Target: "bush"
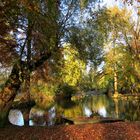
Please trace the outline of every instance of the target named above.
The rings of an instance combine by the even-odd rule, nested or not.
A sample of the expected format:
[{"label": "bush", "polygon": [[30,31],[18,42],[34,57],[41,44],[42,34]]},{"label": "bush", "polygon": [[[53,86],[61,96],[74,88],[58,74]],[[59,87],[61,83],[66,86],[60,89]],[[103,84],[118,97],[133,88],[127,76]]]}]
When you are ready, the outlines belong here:
[{"label": "bush", "polygon": [[42,82],[39,82],[36,84],[33,83],[31,87],[31,91],[32,90],[31,92],[37,92],[43,93],[47,95],[48,96],[54,96],[57,90],[57,85],[55,85],[51,83],[45,83],[41,81]]},{"label": "bush", "polygon": [[46,108],[48,105],[48,104],[52,104],[54,101],[54,97],[57,90],[57,85],[54,85],[50,83],[51,84],[40,82],[39,84],[39,82],[36,84],[32,84],[31,89],[30,87],[31,91],[31,97],[34,101],[35,99],[35,101],[38,106]]},{"label": "bush", "polygon": [[59,86],[57,93],[57,95],[61,95],[65,98],[71,98],[73,94],[75,94],[77,91],[76,87],[68,85],[69,84],[63,84]]}]

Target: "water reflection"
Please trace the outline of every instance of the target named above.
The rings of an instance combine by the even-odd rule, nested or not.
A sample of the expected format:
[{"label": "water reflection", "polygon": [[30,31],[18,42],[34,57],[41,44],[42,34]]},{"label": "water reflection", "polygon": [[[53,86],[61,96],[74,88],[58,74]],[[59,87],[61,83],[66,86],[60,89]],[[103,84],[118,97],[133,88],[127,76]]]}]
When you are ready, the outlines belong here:
[{"label": "water reflection", "polygon": [[32,126],[45,126],[46,124],[46,118],[45,114],[46,114],[44,110],[43,110],[39,108],[35,107],[31,109],[29,117],[30,118],[29,125]]},{"label": "water reflection", "polygon": [[99,108],[98,112],[100,116],[105,117],[107,117],[107,112],[105,107],[104,106],[100,108]]},{"label": "water reflection", "polygon": [[85,114],[88,118],[89,117],[92,115],[92,111],[87,107],[85,105],[84,110]]},{"label": "water reflection", "polygon": [[11,124],[15,125],[22,126],[24,125],[24,121],[22,112],[21,111],[16,109],[11,109],[13,110],[10,110],[8,118]]},{"label": "water reflection", "polygon": [[[33,107],[31,110],[29,115],[30,119],[30,126],[42,126],[49,125],[47,126],[54,125],[58,116],[63,116],[63,117],[71,119],[81,117],[92,117],[96,116],[109,117],[115,118],[128,120],[133,121],[140,121],[140,102],[136,100],[131,101],[123,100],[114,100],[105,96],[106,95],[92,95],[94,96],[89,96],[84,99],[84,100],[77,102],[69,102],[71,101],[65,102],[61,101],[61,104],[60,102],[55,104],[55,105],[48,110],[44,110],[37,107]],[[20,125],[20,126],[24,125],[24,121],[23,116],[20,110],[11,110],[9,113],[9,120],[12,124],[16,125]]]},{"label": "water reflection", "polygon": [[56,111],[55,106],[54,106],[50,108],[48,112],[48,126],[54,125],[55,121],[54,123],[54,120],[56,116]]}]

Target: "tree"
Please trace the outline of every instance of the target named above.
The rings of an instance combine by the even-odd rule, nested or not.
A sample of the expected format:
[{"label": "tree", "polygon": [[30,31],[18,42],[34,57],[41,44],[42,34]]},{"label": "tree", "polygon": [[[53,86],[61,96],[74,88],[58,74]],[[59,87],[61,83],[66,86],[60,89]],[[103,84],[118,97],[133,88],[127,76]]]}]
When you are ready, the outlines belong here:
[{"label": "tree", "polygon": [[[132,22],[130,22],[131,13],[130,13],[125,9],[120,9],[116,7],[111,8],[106,11],[107,12],[108,20],[106,20],[109,26],[105,26],[108,31],[108,35],[107,40],[104,46],[105,62],[103,70],[104,76],[107,78],[103,78],[111,82],[113,81],[114,85],[114,93],[116,93],[116,97],[118,95],[117,93],[122,89],[126,88],[125,90],[128,92],[132,92],[134,93],[134,86],[135,84],[135,89],[138,89],[138,84],[137,86],[138,80],[138,74],[133,62],[134,61],[136,61],[136,59],[134,60],[134,56],[135,56],[132,52],[132,46],[130,42],[132,42],[134,35],[133,35],[131,30],[134,29],[134,23]],[[106,86],[112,85],[107,82],[107,84]],[[135,90],[136,93],[138,91],[136,90]],[[102,15],[101,18],[103,19]],[[105,82],[106,84],[106,81],[104,81]]]},{"label": "tree", "polygon": [[79,54],[77,50],[73,48],[71,44],[65,44],[63,48],[63,52],[62,50],[63,56],[63,67],[61,69],[61,74],[63,83],[66,83],[71,86],[78,86],[79,82],[80,83],[83,73],[84,75],[85,69],[85,65],[84,61],[81,60],[79,56]]},{"label": "tree", "polygon": [[[1,123],[5,123],[4,119],[7,115],[10,108],[18,90],[23,82],[24,81],[26,81],[27,89],[29,93],[30,79],[30,73],[45,62],[51,55],[51,51],[53,52],[54,50],[58,48],[58,38],[59,38],[57,34],[58,32],[58,20],[59,8],[58,10],[59,5],[59,1],[43,1],[43,4],[38,1],[30,2],[32,1],[10,1],[8,6],[10,6],[7,8],[12,8],[8,11],[14,11],[14,13],[10,13],[6,18],[8,23],[12,26],[13,23],[16,27],[16,29],[12,28],[11,31],[15,33],[13,33],[17,42],[16,44],[16,48],[14,49],[17,55],[17,60],[13,63],[13,67],[11,73],[0,94],[0,110],[1,114],[0,117]],[[2,8],[7,6],[7,2],[3,2],[2,4]],[[13,22],[14,17],[17,17],[17,22]],[[40,24],[44,25],[44,28],[40,28]],[[4,15],[6,15],[7,10],[4,10]],[[3,39],[5,34],[2,35]],[[50,31],[46,30],[50,28]],[[18,35],[20,36],[22,37],[18,37]],[[7,25],[6,28],[8,28]],[[4,44],[1,45],[4,46]],[[39,5],[42,4],[41,6]]]},{"label": "tree", "polygon": [[[5,119],[6,117],[18,90],[19,90],[23,82],[25,82],[27,86],[27,92],[29,95],[30,81],[30,74],[39,67],[47,60],[49,60],[53,53],[58,51],[61,45],[61,40],[66,34],[68,28],[69,23],[71,23],[73,16],[80,8],[79,3],[82,1],[77,1],[73,0],[69,1],[65,0],[42,0],[44,1],[36,0],[32,1],[22,0],[12,0],[8,1],[2,1],[1,6],[0,4],[2,10],[1,14],[2,20],[1,24],[4,28],[4,32],[7,31],[0,36],[4,39],[6,34],[14,37],[14,45],[13,49],[14,55],[11,55],[10,60],[13,60],[11,64],[12,69],[9,77],[0,93],[0,122],[5,123]],[[3,42],[2,44],[3,50],[7,50]],[[8,55],[12,52],[9,48],[8,53]],[[87,0],[83,3],[87,4],[88,2]],[[8,45],[12,47],[12,42]],[[0,62],[3,63],[4,61]]]}]

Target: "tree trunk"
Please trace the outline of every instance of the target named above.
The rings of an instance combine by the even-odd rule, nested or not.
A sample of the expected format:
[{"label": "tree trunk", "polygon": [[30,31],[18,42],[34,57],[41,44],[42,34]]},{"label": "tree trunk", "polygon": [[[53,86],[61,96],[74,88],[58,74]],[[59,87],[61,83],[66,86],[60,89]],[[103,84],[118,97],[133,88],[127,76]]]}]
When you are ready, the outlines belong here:
[{"label": "tree trunk", "polygon": [[12,105],[14,99],[21,85],[22,81],[20,79],[20,68],[19,64],[15,64],[13,67],[13,68],[9,77],[5,84],[5,85],[0,93],[0,127],[5,126],[3,125],[7,122],[8,116],[9,111]]},{"label": "tree trunk", "polygon": [[116,117],[119,118],[119,108],[118,103],[118,99],[114,99],[115,107],[115,109]]},{"label": "tree trunk", "polygon": [[117,73],[118,72],[114,71],[114,94],[116,98],[118,95],[118,84]]},{"label": "tree trunk", "polygon": [[[32,30],[32,23],[31,25],[29,20],[28,19],[29,25],[27,35],[28,35],[27,46],[27,70],[25,72],[25,85],[26,99],[29,103],[30,101],[30,75],[31,71],[30,73],[31,58],[31,36],[32,32],[31,34]],[[24,118],[25,125],[29,125],[29,115],[28,115],[28,119],[27,116],[25,120]],[[28,109],[28,113],[26,114],[29,114],[30,111],[30,109]]]},{"label": "tree trunk", "polygon": [[32,40],[32,35],[33,23],[31,19],[31,15],[29,13],[28,18],[28,23],[27,38],[27,47],[26,45],[27,49],[26,47],[27,51],[27,64],[25,74],[25,78],[24,79],[25,81],[26,95],[27,98],[26,98],[29,102],[30,100],[30,75],[31,71],[30,73],[31,58],[31,48],[32,42],[31,44]]},{"label": "tree trunk", "polygon": [[[115,61],[114,66],[114,97],[118,97],[118,82],[117,75],[118,77],[117,72],[117,63]],[[116,39],[114,39],[113,44],[114,49],[113,53],[115,57],[117,55],[116,52],[115,47]]]},{"label": "tree trunk", "polygon": [[[9,110],[10,110],[14,99],[20,87],[23,82],[24,79],[25,81],[25,77],[23,76],[26,72],[24,71],[26,71],[26,67],[24,65],[25,62],[21,62],[23,63],[21,64],[17,62],[13,67],[13,68],[9,77],[0,93],[0,127],[2,127],[6,124],[8,117]],[[35,70],[40,66],[48,59],[52,56],[51,52],[46,53],[48,54],[43,54],[41,58],[36,62],[31,65],[30,68],[30,72],[34,71]],[[23,80],[21,79],[24,78]]]}]

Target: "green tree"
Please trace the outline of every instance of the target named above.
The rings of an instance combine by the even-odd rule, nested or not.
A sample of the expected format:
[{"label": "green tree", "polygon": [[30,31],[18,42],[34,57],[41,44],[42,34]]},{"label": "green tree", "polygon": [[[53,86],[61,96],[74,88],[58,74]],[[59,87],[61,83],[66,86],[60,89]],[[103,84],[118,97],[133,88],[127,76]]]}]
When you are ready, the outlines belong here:
[{"label": "green tree", "polygon": [[[69,1],[65,0],[42,0],[44,1],[36,0],[32,1],[24,0],[12,0],[8,1],[2,1],[0,7],[2,9],[1,16],[2,20],[1,24],[2,24],[4,28],[4,32],[0,37],[8,42],[4,37],[12,34],[12,37],[14,37],[14,45],[11,43],[9,43],[9,47],[14,46],[12,50],[5,46],[3,41],[1,45],[2,50],[8,50],[8,56],[12,54],[9,60],[12,60],[11,66],[12,68],[11,73],[0,93],[0,122],[3,124],[6,117],[15,97],[23,82],[27,83],[26,84],[28,96],[29,98],[30,80],[30,74],[44,63],[45,61],[50,59],[54,52],[58,51],[61,45],[61,39],[66,35],[66,31],[68,31],[68,24],[70,24],[76,12],[79,10],[81,1],[77,1],[73,0]],[[2,58],[1,64],[4,62]],[[87,4],[86,0],[84,3]]]},{"label": "green tree", "polygon": [[[135,89],[139,89],[138,88],[138,75],[136,71],[136,67],[134,65],[133,61],[137,59],[134,59],[134,53],[132,53],[132,45],[130,45],[133,39],[134,35],[133,35],[131,30],[134,29],[133,22],[130,22],[131,13],[129,12],[125,9],[120,9],[116,7],[112,7],[114,8],[109,9],[106,11],[108,16],[108,21],[106,21],[108,24],[110,29],[107,28],[109,33],[108,36],[107,41],[104,46],[105,54],[105,59],[104,72],[103,72],[105,77],[107,77],[103,79],[114,83],[114,92],[116,96],[118,95],[117,93],[122,89],[126,88],[125,90],[129,92],[133,92],[135,86]],[[108,86],[113,84],[109,84],[109,82],[104,81]],[[137,90],[135,90],[136,93]]]},{"label": "green tree", "polygon": [[79,58],[79,52],[75,49],[73,48],[71,44],[65,44],[63,48],[63,52],[62,50],[63,56],[63,66],[61,72],[62,79],[63,83],[66,83],[72,86],[76,86],[80,83],[83,73],[84,75],[85,69],[85,65],[84,61]]},{"label": "green tree", "polygon": [[[27,86],[27,92],[29,95],[30,81],[30,73],[36,69],[40,66],[48,59],[49,59],[52,54],[53,51],[58,49],[59,40],[60,36],[58,26],[59,26],[58,19],[60,11],[59,8],[59,1],[42,1],[42,3],[39,1],[13,1],[15,0],[7,2],[2,2],[2,8],[4,12],[4,16],[2,19],[6,18],[7,22],[9,25],[7,28],[7,26],[4,28],[8,29],[8,27],[13,25],[17,28],[12,28],[11,31],[12,31],[16,41],[17,41],[15,49],[17,55],[17,59],[14,59],[14,62],[12,63],[13,67],[11,73],[2,90],[1,89],[0,98],[0,110],[1,114],[0,117],[1,123],[2,123],[6,122],[4,120],[7,115],[10,108],[18,90],[23,82],[25,81],[25,82]],[[16,22],[12,20],[16,18],[15,17],[17,18],[17,22]],[[10,13],[9,11],[14,11],[14,13]],[[5,33],[1,36],[4,38]],[[12,52],[10,51],[7,53],[9,54]],[[4,51],[7,48],[5,47],[4,47]],[[11,42],[9,45],[12,46]],[[7,11],[8,13],[10,15],[7,15]],[[0,45],[4,46],[4,44]]]}]

